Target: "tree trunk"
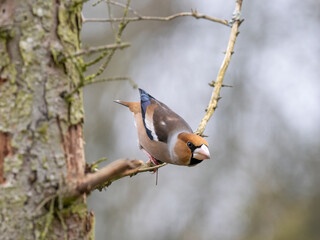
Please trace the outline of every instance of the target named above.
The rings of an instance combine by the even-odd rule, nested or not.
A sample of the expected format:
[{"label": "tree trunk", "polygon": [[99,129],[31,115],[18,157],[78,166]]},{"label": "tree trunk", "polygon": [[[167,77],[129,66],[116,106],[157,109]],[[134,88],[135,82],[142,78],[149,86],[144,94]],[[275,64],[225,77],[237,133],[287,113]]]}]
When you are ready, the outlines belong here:
[{"label": "tree trunk", "polygon": [[68,193],[73,190],[79,181],[84,177],[85,171],[82,130],[83,115],[82,94],[81,90],[73,92],[83,78],[81,65],[82,61],[80,57],[72,57],[72,53],[80,49],[81,9],[83,4],[70,0],[19,0],[0,0],[0,224],[0,239],[84,239],[93,238],[93,214],[87,211],[85,195],[68,199]]}]

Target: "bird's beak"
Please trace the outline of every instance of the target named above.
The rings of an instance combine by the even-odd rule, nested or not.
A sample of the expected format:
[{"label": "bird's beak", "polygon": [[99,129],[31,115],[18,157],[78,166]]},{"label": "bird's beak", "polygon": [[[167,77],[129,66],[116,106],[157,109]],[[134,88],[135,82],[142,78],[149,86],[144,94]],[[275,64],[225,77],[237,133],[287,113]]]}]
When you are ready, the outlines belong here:
[{"label": "bird's beak", "polygon": [[203,144],[202,145],[200,148],[196,148],[193,153],[193,158],[200,160],[209,159],[210,159],[210,154],[207,146]]}]

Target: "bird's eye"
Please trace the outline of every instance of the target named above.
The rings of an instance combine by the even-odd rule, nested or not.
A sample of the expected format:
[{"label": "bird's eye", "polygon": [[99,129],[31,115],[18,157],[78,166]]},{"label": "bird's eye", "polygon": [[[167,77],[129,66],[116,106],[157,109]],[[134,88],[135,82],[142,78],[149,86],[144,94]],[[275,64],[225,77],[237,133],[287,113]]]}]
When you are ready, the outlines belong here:
[{"label": "bird's eye", "polygon": [[187,146],[190,148],[194,147],[192,146],[194,145],[190,142],[187,142]]}]

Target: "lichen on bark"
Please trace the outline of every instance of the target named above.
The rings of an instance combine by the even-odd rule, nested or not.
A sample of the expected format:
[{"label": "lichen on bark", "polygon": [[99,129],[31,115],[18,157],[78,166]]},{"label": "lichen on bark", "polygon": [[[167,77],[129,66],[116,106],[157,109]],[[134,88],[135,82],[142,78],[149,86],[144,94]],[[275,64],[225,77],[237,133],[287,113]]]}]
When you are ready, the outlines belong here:
[{"label": "lichen on bark", "polygon": [[[88,238],[93,235],[92,229],[93,215],[86,210],[85,197],[77,198],[67,204],[62,200],[69,190],[84,174],[84,159],[82,134],[83,110],[81,90],[72,95],[72,101],[66,101],[62,95],[71,92],[83,77],[81,57],[67,58],[62,62],[57,61],[56,55],[68,55],[80,49],[81,45],[79,37],[81,4],[74,7],[72,0],[50,1],[43,0],[11,1],[1,1],[1,9],[5,9],[5,14],[0,16],[0,141],[2,135],[10,136],[8,143],[12,151],[8,154],[2,154],[0,149],[0,164],[5,181],[0,183],[0,230],[2,239],[37,239],[43,236],[47,239],[79,239]],[[50,224],[44,219],[51,214]]]}]

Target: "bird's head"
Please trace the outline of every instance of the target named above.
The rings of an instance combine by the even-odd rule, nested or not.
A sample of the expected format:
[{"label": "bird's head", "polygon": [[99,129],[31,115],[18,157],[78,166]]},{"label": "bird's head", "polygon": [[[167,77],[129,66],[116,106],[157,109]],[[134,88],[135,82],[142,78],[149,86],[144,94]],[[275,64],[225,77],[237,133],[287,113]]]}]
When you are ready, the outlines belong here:
[{"label": "bird's head", "polygon": [[207,141],[203,138],[195,134],[191,133],[186,133],[184,132],[179,134],[177,138],[177,142],[175,146],[174,151],[180,162],[184,165],[190,166],[194,166],[206,159],[210,159],[210,155]]}]

